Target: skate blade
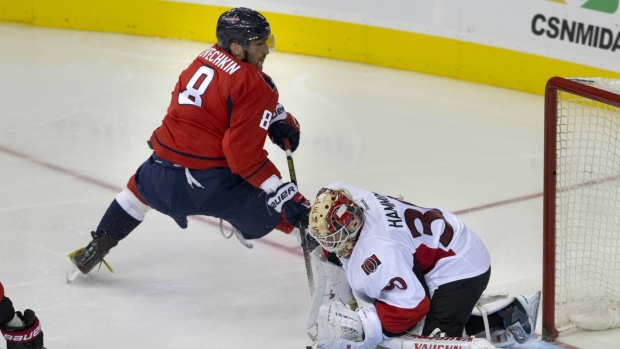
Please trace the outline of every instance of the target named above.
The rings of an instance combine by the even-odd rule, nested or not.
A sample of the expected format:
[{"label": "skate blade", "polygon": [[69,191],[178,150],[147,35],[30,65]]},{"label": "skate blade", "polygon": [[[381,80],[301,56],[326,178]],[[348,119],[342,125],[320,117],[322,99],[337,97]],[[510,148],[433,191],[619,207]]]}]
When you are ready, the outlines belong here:
[{"label": "skate blade", "polygon": [[68,270],[67,275],[67,284],[70,284],[81,275],[85,275],[74,265],[72,265],[72,267]]}]

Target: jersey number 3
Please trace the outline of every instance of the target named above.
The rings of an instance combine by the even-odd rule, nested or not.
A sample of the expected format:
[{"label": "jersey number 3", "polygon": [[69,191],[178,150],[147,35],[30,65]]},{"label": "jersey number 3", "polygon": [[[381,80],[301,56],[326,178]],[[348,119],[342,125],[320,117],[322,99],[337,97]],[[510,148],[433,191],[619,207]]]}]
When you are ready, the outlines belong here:
[{"label": "jersey number 3", "polygon": [[415,209],[407,209],[405,212],[405,221],[411,233],[414,238],[421,237],[423,234],[431,236],[433,235],[432,223],[437,220],[439,220],[444,224],[438,225],[444,229],[443,230],[440,235],[439,241],[446,249],[452,240],[454,233],[453,227],[448,222],[440,211],[434,209],[423,213]]}]

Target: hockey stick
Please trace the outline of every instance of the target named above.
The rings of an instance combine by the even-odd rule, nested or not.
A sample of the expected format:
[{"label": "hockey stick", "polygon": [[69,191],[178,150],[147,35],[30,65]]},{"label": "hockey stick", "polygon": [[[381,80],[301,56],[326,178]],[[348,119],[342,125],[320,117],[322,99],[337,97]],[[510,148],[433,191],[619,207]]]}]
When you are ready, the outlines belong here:
[{"label": "hockey stick", "polygon": [[[310,290],[311,298],[313,298],[314,294],[314,282],[313,273],[310,256],[308,250],[309,243],[306,231],[308,223],[306,219],[301,222],[300,232],[302,243],[302,248],[305,264],[307,277]],[[298,186],[292,154],[290,142],[286,137],[283,140],[289,171],[290,178],[293,183]]]}]

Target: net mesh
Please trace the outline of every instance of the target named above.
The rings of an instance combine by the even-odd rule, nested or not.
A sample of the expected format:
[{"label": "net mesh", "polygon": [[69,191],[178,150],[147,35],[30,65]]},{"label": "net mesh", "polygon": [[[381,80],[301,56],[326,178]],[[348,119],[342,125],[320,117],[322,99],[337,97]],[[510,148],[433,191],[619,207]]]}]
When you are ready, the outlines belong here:
[{"label": "net mesh", "polygon": [[[557,330],[562,331],[562,327],[571,327],[569,316],[620,306],[620,115],[619,108],[563,91],[558,91],[557,119],[556,213],[556,293],[555,318]],[[615,93],[620,93],[620,80],[593,78],[577,78],[572,80]]]}]

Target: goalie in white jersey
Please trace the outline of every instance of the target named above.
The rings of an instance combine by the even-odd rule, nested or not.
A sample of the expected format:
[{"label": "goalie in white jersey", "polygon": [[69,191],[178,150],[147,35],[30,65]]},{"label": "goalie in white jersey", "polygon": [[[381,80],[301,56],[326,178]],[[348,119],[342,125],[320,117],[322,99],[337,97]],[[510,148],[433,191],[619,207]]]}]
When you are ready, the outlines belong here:
[{"label": "goalie in white jersey", "polygon": [[[369,304],[352,312],[341,303],[322,301],[318,317],[318,346],[322,348],[374,348],[386,339],[412,333],[414,326],[422,336],[429,336],[438,329],[449,337],[462,337],[466,334],[483,336],[500,346],[508,346],[516,342],[523,343],[531,337],[534,331],[539,298],[539,293],[529,297],[506,298],[475,308],[489,281],[491,270],[491,258],[480,237],[452,213],[436,208],[425,208],[397,199],[335,181],[320,191],[312,208],[309,219],[309,234],[318,241],[324,250],[331,253],[331,262],[341,263],[346,280],[336,280],[338,272],[323,256],[316,257],[324,251],[314,250],[313,255],[315,264],[324,264],[332,284],[339,284],[340,292],[335,297],[346,303],[353,296],[343,296],[342,284],[347,282],[357,298]],[[351,321],[359,323],[363,333],[356,334]]]}]

